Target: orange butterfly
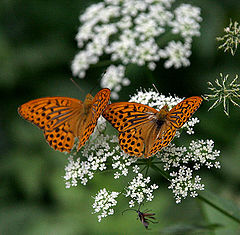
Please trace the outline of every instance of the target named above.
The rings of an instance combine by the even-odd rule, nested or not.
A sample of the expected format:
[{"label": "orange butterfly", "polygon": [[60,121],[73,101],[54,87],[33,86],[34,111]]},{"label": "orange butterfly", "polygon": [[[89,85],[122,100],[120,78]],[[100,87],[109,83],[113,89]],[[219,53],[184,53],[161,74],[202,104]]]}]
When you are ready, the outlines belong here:
[{"label": "orange butterfly", "polygon": [[125,102],[113,103],[107,106],[107,107],[103,113],[104,118],[108,120],[112,125],[115,128],[119,131],[119,143],[122,149],[129,155],[141,157],[143,154],[146,159],[151,156],[169,144],[175,135],[177,129],[182,127],[199,107],[203,99],[197,96],[194,96],[186,99],[179,103],[169,111],[168,105],[166,105],[159,111],[146,105],[132,102]]},{"label": "orange butterfly", "polygon": [[65,97],[48,97],[32,100],[20,106],[18,110],[19,114],[25,119],[36,125],[44,131],[45,138],[51,147],[62,152],[70,152],[73,147],[75,137],[77,137],[79,141],[77,149],[78,150],[83,146],[93,132],[99,117],[108,104],[110,97],[110,89],[104,88],[97,93],[94,98],[91,94],[87,94],[84,102],[77,99]]}]

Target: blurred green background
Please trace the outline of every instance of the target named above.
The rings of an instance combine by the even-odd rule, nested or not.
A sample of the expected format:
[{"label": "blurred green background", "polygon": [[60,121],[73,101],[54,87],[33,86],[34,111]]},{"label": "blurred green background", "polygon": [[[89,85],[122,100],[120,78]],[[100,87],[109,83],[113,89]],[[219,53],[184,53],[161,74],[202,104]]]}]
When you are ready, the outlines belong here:
[{"label": "blurred green background", "polygon": [[[18,116],[17,109],[19,105],[32,99],[47,96],[67,96],[83,99],[88,91],[94,87],[106,67],[90,68],[85,79],[77,81],[86,93],[83,93],[68,80],[72,76],[70,68],[71,61],[78,50],[75,38],[79,24],[78,18],[80,13],[88,6],[95,1],[35,0],[1,0],[0,5],[0,92],[1,99],[0,120],[0,183],[0,234],[142,234],[147,232],[136,218],[136,213],[128,211],[122,216],[120,212],[127,208],[127,200],[119,201],[116,214],[98,223],[96,216],[91,214],[92,195],[96,193],[100,187],[106,186],[110,190],[114,182],[111,175],[104,174],[96,176],[86,187],[80,186],[65,190],[64,178],[64,167],[67,163],[66,157],[62,154],[51,149],[46,142],[41,131]],[[159,62],[155,71],[150,74],[143,68],[129,67],[127,75],[131,81],[131,86],[124,88],[120,94],[120,100],[127,101],[130,94],[134,94],[138,87],[152,88],[150,76],[155,77],[155,83],[160,92],[166,95],[170,93],[182,97],[207,93],[207,81],[213,81],[218,77],[220,72],[229,74],[233,78],[236,74],[240,74],[240,55],[239,50],[234,57],[217,49],[216,37],[223,35],[223,28],[227,26],[230,18],[239,22],[240,5],[239,0],[202,0],[200,1],[186,1],[202,8],[201,38],[194,38],[190,67],[179,69],[163,69],[163,62]],[[240,206],[240,127],[239,123],[240,110],[231,105],[230,118],[226,117],[221,106],[208,113],[209,103],[204,102],[197,114],[201,121],[196,127],[196,138],[213,139],[217,149],[221,150],[221,169],[202,172],[202,177],[207,189]],[[159,231],[179,224],[191,224],[220,223],[226,225],[217,230],[214,234],[240,234],[239,225],[207,206],[203,206],[197,199],[188,198],[179,205],[175,204],[171,191],[167,189],[168,183],[153,171],[152,176],[158,179],[160,187],[153,202],[148,204],[147,208],[153,208],[159,223],[153,226],[149,232],[156,234],[166,234]],[[193,234],[212,234],[209,232],[199,231]]]}]

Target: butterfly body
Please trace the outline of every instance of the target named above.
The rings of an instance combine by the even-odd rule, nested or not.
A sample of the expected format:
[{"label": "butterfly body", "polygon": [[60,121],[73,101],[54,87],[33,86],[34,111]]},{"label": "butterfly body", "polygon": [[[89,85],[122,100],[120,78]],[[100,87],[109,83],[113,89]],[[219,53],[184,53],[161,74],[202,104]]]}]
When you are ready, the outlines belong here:
[{"label": "butterfly body", "polygon": [[75,138],[78,138],[79,142],[77,149],[79,150],[85,143],[93,132],[99,117],[109,102],[110,94],[110,89],[104,88],[97,93],[95,97],[90,94],[88,94],[83,102],[77,99],[66,97],[48,97],[32,100],[20,106],[18,110],[20,115],[25,119],[36,125],[44,131],[45,138],[51,147],[62,152],[70,152],[73,147]]},{"label": "butterfly body", "polygon": [[175,135],[177,129],[182,127],[183,124],[188,121],[191,116],[195,112],[202,102],[202,98],[196,96],[185,99],[170,110],[167,105],[163,106],[160,111],[159,111],[146,105],[132,102],[121,102],[108,105],[103,114],[103,115],[112,125],[115,128],[119,131],[119,143],[122,149],[131,156],[135,156],[148,158],[169,144]]}]

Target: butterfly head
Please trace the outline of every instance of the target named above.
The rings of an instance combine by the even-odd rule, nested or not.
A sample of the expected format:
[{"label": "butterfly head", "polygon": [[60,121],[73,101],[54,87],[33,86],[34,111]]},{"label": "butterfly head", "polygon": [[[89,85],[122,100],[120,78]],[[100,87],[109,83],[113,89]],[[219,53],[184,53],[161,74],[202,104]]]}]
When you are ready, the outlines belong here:
[{"label": "butterfly head", "polygon": [[90,94],[87,94],[84,101],[83,106],[84,104],[84,109],[85,113],[89,113],[90,110],[92,106],[94,97]]},{"label": "butterfly head", "polygon": [[167,104],[165,105],[161,108],[161,109],[156,115],[157,119],[161,121],[164,121],[169,111],[169,108]]}]

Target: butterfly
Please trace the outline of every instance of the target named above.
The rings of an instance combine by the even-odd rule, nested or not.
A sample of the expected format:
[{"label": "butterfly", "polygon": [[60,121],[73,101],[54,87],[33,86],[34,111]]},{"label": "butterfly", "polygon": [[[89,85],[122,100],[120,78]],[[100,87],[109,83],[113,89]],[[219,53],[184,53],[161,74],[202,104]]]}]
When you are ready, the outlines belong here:
[{"label": "butterfly", "polygon": [[87,94],[84,102],[75,98],[63,97],[48,97],[32,100],[20,106],[18,109],[19,114],[25,119],[31,122],[43,130],[45,138],[51,147],[62,152],[71,152],[74,144],[75,137],[77,137],[79,141],[77,149],[78,151],[83,146],[93,132],[99,117],[109,102],[111,92],[108,88],[104,88],[97,93],[94,98],[91,94]]},{"label": "butterfly", "polygon": [[119,133],[119,143],[123,151],[124,151],[131,156],[141,157],[143,154],[146,159],[159,151],[170,143],[175,135],[177,129],[182,127],[199,107],[203,99],[197,96],[193,96],[185,99],[172,108],[170,111],[168,105],[163,106],[160,111],[146,105],[132,102],[123,102],[113,103],[107,106],[103,113],[103,117],[111,123],[113,127],[117,129]]}]

